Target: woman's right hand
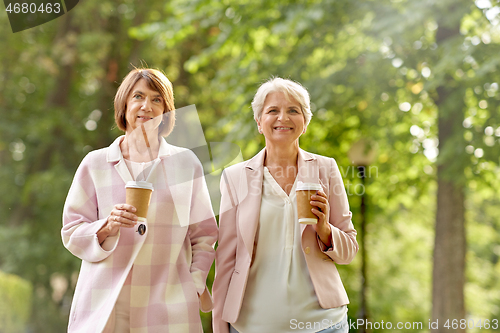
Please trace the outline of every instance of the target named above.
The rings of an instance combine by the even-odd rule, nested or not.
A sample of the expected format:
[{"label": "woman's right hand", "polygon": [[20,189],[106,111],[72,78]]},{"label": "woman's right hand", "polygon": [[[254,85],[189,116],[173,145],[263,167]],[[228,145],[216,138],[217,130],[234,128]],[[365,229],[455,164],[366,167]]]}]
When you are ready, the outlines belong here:
[{"label": "woman's right hand", "polygon": [[109,236],[115,236],[118,232],[121,227],[130,228],[134,227],[136,225],[138,218],[134,213],[136,212],[136,208],[130,205],[126,204],[116,204],[111,212],[102,228],[97,232],[99,243],[101,243]]}]

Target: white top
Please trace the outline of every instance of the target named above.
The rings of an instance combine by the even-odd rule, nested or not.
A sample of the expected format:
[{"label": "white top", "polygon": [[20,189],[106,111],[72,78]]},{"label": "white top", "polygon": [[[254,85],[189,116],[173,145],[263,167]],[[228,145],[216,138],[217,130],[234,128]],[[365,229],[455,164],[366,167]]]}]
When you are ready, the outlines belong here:
[{"label": "white top", "polygon": [[159,158],[157,158],[153,160],[148,162],[135,162],[125,159],[124,160],[128,168],[133,179],[137,181],[146,181],[154,166],[155,162],[159,160]]},{"label": "white top", "polygon": [[347,306],[330,309],[324,309],[320,307],[308,270],[306,262],[301,247],[301,232],[297,217],[296,200],[296,180],[288,196],[265,167],[264,174],[259,224],[256,237],[257,241],[254,260],[250,268],[248,280],[238,320],[232,326],[241,333],[284,332],[317,332],[341,321],[347,312]]}]

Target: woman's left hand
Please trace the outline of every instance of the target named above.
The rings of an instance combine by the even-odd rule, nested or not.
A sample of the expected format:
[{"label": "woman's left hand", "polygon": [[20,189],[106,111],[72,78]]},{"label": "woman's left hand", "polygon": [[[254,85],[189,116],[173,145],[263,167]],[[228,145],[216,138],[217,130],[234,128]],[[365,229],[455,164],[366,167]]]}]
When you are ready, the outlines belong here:
[{"label": "woman's left hand", "polygon": [[318,223],[312,225],[314,229],[323,243],[328,247],[332,245],[331,232],[329,221],[329,212],[330,208],[327,196],[322,190],[317,191],[316,195],[312,195],[310,203],[313,206],[312,211],[318,218]]}]

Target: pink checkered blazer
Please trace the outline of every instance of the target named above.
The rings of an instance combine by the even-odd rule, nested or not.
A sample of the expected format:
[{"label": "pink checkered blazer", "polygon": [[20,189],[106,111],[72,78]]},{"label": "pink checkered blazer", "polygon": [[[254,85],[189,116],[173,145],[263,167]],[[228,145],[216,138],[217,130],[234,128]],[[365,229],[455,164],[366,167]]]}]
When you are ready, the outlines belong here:
[{"label": "pink checkered blazer", "polygon": [[119,145],[121,137],[115,140],[109,147],[89,153],[83,160],[77,171],[64,206],[62,236],[63,244],[69,251],[82,260],[82,264],[70,313],[68,332],[102,332],[111,314],[120,291],[126,280],[131,284],[130,332],[203,332],[199,312],[200,307],[206,311],[211,309],[211,299],[205,286],[205,281],[214,258],[214,245],[217,239],[217,226],[200,162],[191,151],[170,145],[161,139],[159,154],[160,163],[151,173],[148,181],[153,183],[154,189],[147,218],[145,234],[140,235],[136,228],[122,228],[117,236],[109,237],[100,246],[96,233],[104,224],[115,204],[125,202],[125,183],[133,179],[122,157]]},{"label": "pink checkered blazer", "polygon": [[[214,333],[229,333],[228,323],[234,323],[238,318],[244,295],[252,259],[258,239],[256,232],[258,227],[263,183],[263,166],[266,150],[264,149],[251,159],[225,169],[221,182],[221,205],[219,221],[219,241],[216,253],[216,272],[213,288],[214,301],[213,320]],[[310,153],[299,148],[298,161],[298,180],[303,182],[320,183],[328,197],[330,208],[329,219],[333,246],[327,249],[318,239],[316,233],[311,225],[301,225],[301,236],[302,249],[317,298],[322,308],[333,308],[348,304],[349,301],[335,264],[347,264],[352,261],[358,250],[356,231],[352,223],[347,196],[338,167],[334,159]]]}]

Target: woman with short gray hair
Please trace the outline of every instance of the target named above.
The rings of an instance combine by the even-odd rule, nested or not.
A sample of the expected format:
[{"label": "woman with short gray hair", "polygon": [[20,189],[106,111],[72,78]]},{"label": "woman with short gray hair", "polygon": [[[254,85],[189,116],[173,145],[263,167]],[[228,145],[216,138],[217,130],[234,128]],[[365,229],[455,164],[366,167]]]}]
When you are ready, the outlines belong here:
[{"label": "woman with short gray hair", "polygon": [[[299,148],[299,137],[305,133],[312,116],[310,108],[310,96],[305,88],[297,82],[280,78],[273,78],[260,86],[251,105],[259,132],[265,136],[265,148],[251,159],[225,169],[221,181],[221,204],[219,226],[219,244],[216,253],[216,275],[213,287],[214,300],[213,321],[215,333],[292,332],[348,332],[347,317],[348,298],[335,264],[347,264],[351,262],[358,250],[355,230],[352,223],[347,197],[338,167],[334,159],[307,152]],[[298,223],[296,191],[299,184],[312,183],[319,189],[311,197],[313,219],[306,224]]]}]

